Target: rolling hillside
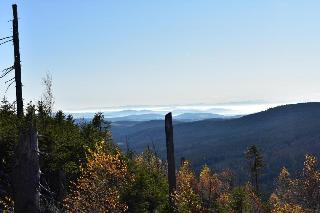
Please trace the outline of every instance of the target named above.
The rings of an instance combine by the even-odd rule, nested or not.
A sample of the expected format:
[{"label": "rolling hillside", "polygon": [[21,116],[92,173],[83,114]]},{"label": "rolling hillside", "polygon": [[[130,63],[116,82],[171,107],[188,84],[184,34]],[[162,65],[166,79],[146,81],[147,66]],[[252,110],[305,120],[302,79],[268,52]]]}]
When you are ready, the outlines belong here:
[{"label": "rolling hillside", "polygon": [[[291,172],[302,167],[304,155],[310,153],[320,156],[320,103],[302,103],[277,107],[258,113],[249,115],[239,118],[224,120],[205,120],[193,122],[179,123],[174,123],[174,137],[176,157],[177,163],[181,157],[191,160],[193,166],[197,170],[205,163],[214,169],[219,170],[225,168],[229,168],[235,171],[237,175],[237,182],[243,182],[247,180],[247,171],[244,153],[248,146],[255,144],[262,150],[266,163],[263,179],[266,188],[271,188],[274,179],[278,174],[282,166],[286,166]],[[130,148],[138,152],[142,151],[149,145],[154,144],[158,153],[165,159],[165,145],[164,124],[159,121],[151,123],[141,123],[131,126],[129,131],[120,131],[113,127],[113,134],[116,142],[120,141],[120,135],[126,132]]]}]

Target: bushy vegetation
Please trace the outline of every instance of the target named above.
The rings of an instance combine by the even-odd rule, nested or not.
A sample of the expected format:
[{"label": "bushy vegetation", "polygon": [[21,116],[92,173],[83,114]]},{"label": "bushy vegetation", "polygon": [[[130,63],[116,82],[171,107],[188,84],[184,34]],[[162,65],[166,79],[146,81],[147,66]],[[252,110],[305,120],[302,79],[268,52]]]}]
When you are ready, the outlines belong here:
[{"label": "bushy vegetation", "polygon": [[18,140],[18,127],[31,120],[35,123],[39,134],[40,161],[41,169],[41,188],[42,202],[58,205],[63,199],[64,195],[68,188],[71,182],[76,180],[81,173],[80,166],[87,163],[86,155],[88,148],[94,148],[96,143],[102,141],[107,135],[109,131],[100,131],[90,123],[83,124],[79,126],[75,124],[71,116],[65,116],[62,111],[52,114],[48,108],[43,102],[39,102],[36,106],[31,103],[29,103],[26,109],[26,116],[19,120],[14,112],[14,105],[10,104],[4,99],[0,108],[0,175],[0,197],[12,196],[12,185],[10,176],[12,170],[14,155],[14,150]]}]

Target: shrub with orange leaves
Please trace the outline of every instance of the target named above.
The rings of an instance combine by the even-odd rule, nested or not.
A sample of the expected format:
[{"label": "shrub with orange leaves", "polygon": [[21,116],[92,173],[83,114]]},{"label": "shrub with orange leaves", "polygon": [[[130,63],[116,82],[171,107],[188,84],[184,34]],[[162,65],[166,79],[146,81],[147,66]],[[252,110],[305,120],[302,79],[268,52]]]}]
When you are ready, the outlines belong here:
[{"label": "shrub with orange leaves", "polygon": [[246,185],[234,188],[232,191],[228,192],[222,193],[217,200],[218,209],[219,211],[217,212],[226,212],[230,213],[243,212],[264,212],[263,209],[263,205],[261,199],[257,196],[255,191],[253,187],[248,183]]},{"label": "shrub with orange leaves", "polygon": [[184,161],[178,172],[177,177],[177,186],[176,190],[173,195],[173,199],[178,212],[188,213],[189,212],[201,212],[201,207],[202,209],[200,197],[197,193],[196,191],[197,185],[196,179],[194,174],[191,170],[190,168],[190,164],[188,161]]},{"label": "shrub with orange leaves", "polygon": [[[317,157],[310,155],[306,155],[302,175],[296,178],[291,178],[290,174],[286,168],[283,168],[278,178],[275,192],[272,195],[270,199],[270,204],[273,212],[320,212],[320,172],[317,168]],[[282,209],[284,211],[279,211]]]},{"label": "shrub with orange leaves", "polygon": [[[180,212],[216,212],[223,208],[219,208],[219,205],[224,207],[228,206],[231,202],[230,198],[232,198],[231,194],[233,174],[230,171],[226,170],[220,173],[213,173],[210,168],[206,165],[204,165],[198,177],[194,174],[190,168],[190,164],[188,161],[184,161],[179,170],[177,176],[177,188],[173,196],[177,210]],[[229,207],[224,209],[230,209]]]},{"label": "shrub with orange leaves", "polygon": [[115,213],[119,212],[123,212],[127,209],[127,205],[121,201],[121,189],[123,189],[127,182],[128,178],[128,170],[127,165],[119,149],[115,147],[112,152],[108,150],[107,145],[103,142],[97,144],[94,151],[90,150],[87,159],[87,164],[85,168],[81,168],[81,176],[74,184],[74,188],[70,194],[64,199],[64,206],[68,212],[111,212]]},{"label": "shrub with orange leaves", "polygon": [[269,201],[271,208],[271,213],[305,213],[306,211],[300,206],[296,204],[292,204],[284,202],[281,202],[281,201],[277,195],[273,193],[274,194],[271,194]]},{"label": "shrub with orange leaves", "polygon": [[226,191],[224,190],[228,188],[229,188],[228,183],[224,182],[220,180],[218,174],[213,173],[207,165],[205,165],[202,169],[199,176],[198,191],[203,204],[204,208],[212,208],[219,195]]}]

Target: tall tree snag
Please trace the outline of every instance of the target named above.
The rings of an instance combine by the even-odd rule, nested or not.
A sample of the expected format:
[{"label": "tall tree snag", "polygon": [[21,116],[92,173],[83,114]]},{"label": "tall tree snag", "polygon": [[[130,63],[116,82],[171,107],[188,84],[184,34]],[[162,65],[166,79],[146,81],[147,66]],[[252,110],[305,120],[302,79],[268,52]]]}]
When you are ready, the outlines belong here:
[{"label": "tall tree snag", "polygon": [[15,4],[12,5],[13,15],[13,23],[12,21],[13,27],[13,35],[14,55],[14,66],[15,72],[16,92],[16,96],[17,110],[17,114],[20,119],[23,115],[23,105],[22,92],[21,73],[20,55],[19,44],[19,39],[18,22],[17,5]]},{"label": "tall tree snag", "polygon": [[165,116],[165,123],[166,143],[167,155],[168,169],[168,173],[169,193],[169,202],[171,210],[173,210],[174,206],[173,202],[172,197],[171,197],[174,192],[176,188],[176,183],[175,164],[174,151],[173,134],[172,115],[172,113],[171,112],[166,115]]},{"label": "tall tree snag", "polygon": [[[40,184],[40,175],[38,141],[38,135],[31,116],[27,129],[21,125],[19,131],[19,140],[15,152],[15,163],[13,169],[13,180],[12,178],[14,197],[14,204],[15,212],[20,213],[36,213],[40,211],[40,192],[39,188]],[[13,34],[14,56],[14,66],[15,72],[16,92],[17,116],[22,120],[24,119],[22,91],[21,74],[20,54],[19,47],[19,38],[18,23],[17,4],[12,4],[13,16]]]}]

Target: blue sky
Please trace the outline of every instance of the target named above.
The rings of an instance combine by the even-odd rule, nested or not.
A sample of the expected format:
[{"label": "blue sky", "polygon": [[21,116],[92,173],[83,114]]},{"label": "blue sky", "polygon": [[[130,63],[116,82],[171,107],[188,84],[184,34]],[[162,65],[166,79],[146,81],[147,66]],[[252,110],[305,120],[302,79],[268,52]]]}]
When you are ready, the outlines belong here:
[{"label": "blue sky", "polygon": [[[56,109],[77,110],[87,108],[99,108],[126,105],[166,105],[207,103],[211,104],[244,101],[287,102],[320,101],[320,26],[320,2],[310,0],[269,0],[265,1],[253,0],[226,0],[222,1],[212,0],[173,0],[153,1],[143,0],[128,1],[104,0],[42,0],[18,1],[0,0],[0,38],[11,34],[11,4],[15,2],[18,6],[20,21],[20,32],[24,95],[26,101],[40,99],[42,91],[41,79],[48,71],[53,75]],[[11,45],[0,46],[0,68],[5,68],[13,63]],[[10,100],[14,100],[14,86],[6,93]],[[0,96],[4,96],[5,80],[1,80]]]}]

